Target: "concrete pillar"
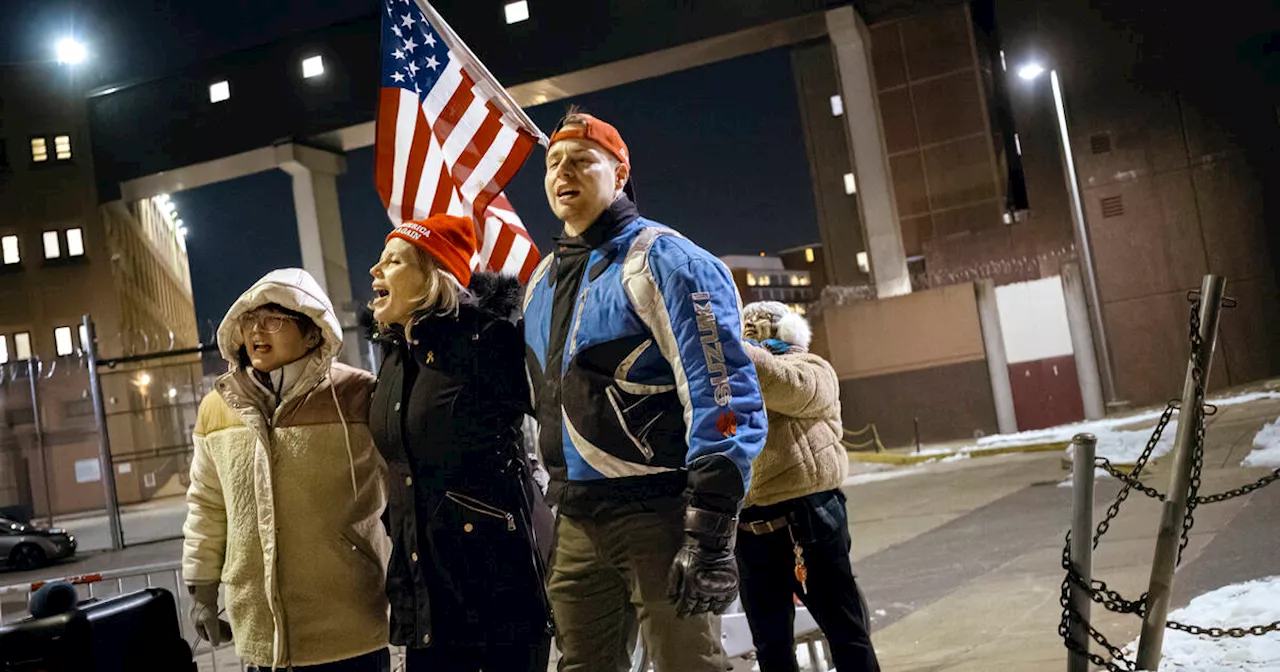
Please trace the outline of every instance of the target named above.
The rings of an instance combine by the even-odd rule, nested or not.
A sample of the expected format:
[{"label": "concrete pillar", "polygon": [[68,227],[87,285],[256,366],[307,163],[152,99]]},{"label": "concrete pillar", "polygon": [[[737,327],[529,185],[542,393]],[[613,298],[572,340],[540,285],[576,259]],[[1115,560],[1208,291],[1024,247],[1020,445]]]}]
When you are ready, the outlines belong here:
[{"label": "concrete pillar", "polygon": [[826,12],[826,22],[835,57],[840,91],[852,154],[859,207],[864,227],[870,266],[878,297],[884,298],[911,293],[911,285],[883,134],[871,60],[870,32],[852,5]]},{"label": "concrete pillar", "polygon": [[[312,274],[330,298],[344,327],[355,326],[354,305],[338,199],[336,177],[347,169],[344,156],[296,144],[287,144],[274,147],[277,165],[291,176],[303,268]],[[341,361],[358,367],[361,362],[361,353],[354,333],[346,333]]]},{"label": "concrete pillar", "polygon": [[1094,343],[1084,281],[1077,263],[1067,263],[1061,267],[1061,277],[1069,328],[1079,384],[1083,402],[1085,416],[1087,420],[1103,419],[1106,414],[1104,395]]},{"label": "concrete pillar", "polygon": [[974,283],[977,303],[999,432],[1003,434],[1017,433],[1017,423],[1009,372],[996,295],[994,280],[987,278]]}]

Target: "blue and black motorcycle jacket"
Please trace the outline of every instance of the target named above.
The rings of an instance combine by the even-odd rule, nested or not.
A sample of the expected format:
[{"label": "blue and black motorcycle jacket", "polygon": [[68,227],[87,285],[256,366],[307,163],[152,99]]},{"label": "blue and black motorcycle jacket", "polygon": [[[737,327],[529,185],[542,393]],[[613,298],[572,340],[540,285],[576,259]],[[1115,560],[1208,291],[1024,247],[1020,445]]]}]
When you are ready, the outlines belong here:
[{"label": "blue and black motorcycle jacket", "polygon": [[624,194],[581,236],[558,239],[555,252],[542,261],[531,279],[525,295],[525,334],[528,366],[538,422],[540,451],[551,478],[547,499],[565,515],[596,518],[683,504],[735,515],[750,483],[751,463],[764,446],[767,424],[756,372],[741,343],[741,303],[732,276],[722,262],[676,232],[642,217]]}]

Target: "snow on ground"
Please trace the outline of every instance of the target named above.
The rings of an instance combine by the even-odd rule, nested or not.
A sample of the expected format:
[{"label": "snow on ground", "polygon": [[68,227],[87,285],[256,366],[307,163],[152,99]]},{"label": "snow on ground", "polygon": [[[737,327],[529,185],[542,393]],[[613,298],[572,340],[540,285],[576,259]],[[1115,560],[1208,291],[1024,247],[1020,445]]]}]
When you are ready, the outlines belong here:
[{"label": "snow on ground", "polygon": [[1253,451],[1243,460],[1241,467],[1257,467],[1280,468],[1280,418],[1261,428],[1253,440]]},{"label": "snow on ground", "polygon": [[[1143,451],[1156,421],[1164,411],[1160,409],[1130,415],[1077,423],[1044,429],[984,437],[969,445],[926,449],[919,454],[928,455],[968,454],[978,450],[1027,446],[1041,444],[1068,442],[1078,433],[1092,433],[1099,438],[1097,456],[1106,458],[1117,464],[1132,464]],[[1280,391],[1262,391],[1242,394],[1230,397],[1206,400],[1217,407],[1237,405],[1261,400],[1280,399]],[[1161,441],[1153,452],[1153,458],[1162,456],[1171,451],[1177,425],[1176,413],[1166,428]],[[1141,429],[1119,429],[1135,425],[1146,425]]]},{"label": "snow on ground", "polygon": [[[1194,636],[1180,631],[1166,630],[1159,672],[1260,672],[1280,669],[1280,633],[1274,632],[1265,635],[1215,639]],[[1171,612],[1169,620],[1206,627],[1243,627],[1280,621],[1280,575],[1227,586],[1196,597],[1184,608]],[[1136,639],[1125,648],[1126,657],[1132,660],[1136,655],[1138,643]]]}]

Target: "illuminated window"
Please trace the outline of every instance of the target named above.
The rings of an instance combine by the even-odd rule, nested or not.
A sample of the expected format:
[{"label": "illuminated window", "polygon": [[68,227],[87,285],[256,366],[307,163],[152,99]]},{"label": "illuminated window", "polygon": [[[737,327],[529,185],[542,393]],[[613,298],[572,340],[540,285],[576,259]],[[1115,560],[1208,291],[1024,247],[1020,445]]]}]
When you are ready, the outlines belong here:
[{"label": "illuminated window", "polygon": [[815,263],[815,252],[813,248],[806,248],[805,252],[805,256],[806,262],[811,263]]},{"label": "illuminated window", "polygon": [[791,286],[798,286],[802,284],[802,280],[800,276],[794,274],[789,276],[789,281]]},{"label": "illuminated window", "polygon": [[32,354],[32,346],[29,332],[14,334],[14,357],[15,361],[24,361],[30,359]]},{"label": "illuminated window", "polygon": [[4,265],[12,265],[20,263],[21,260],[18,237],[14,235],[0,237],[0,256],[2,256]]},{"label": "illuminated window", "polygon": [[846,173],[844,176],[844,186],[846,194],[849,195],[855,194],[857,189],[855,177],[853,173]]},{"label": "illuminated window", "polygon": [[869,259],[867,253],[865,252],[858,252],[856,256],[856,262],[857,266],[862,273],[869,273]]},{"label": "illuminated window", "polygon": [[72,332],[70,327],[59,327],[54,330],[56,354],[59,356],[64,356],[72,354],[74,347],[72,339]]},{"label": "illuminated window", "polygon": [[771,285],[771,276],[767,275],[764,275],[759,277],[758,281],[758,285],[763,286],[767,286]]},{"label": "illuminated window", "polygon": [[6,336],[0,334],[0,364],[7,364],[9,361],[8,340]]},{"label": "illuminated window", "polygon": [[530,19],[530,14],[527,0],[517,0],[519,1],[506,3],[504,7],[506,22],[508,25],[517,23]]},{"label": "illuminated window", "polygon": [[749,273],[747,275],[747,284],[750,286],[757,286],[757,278],[753,274]]},{"label": "illuminated window", "polygon": [[74,257],[84,256],[85,251],[84,246],[82,229],[78,228],[74,228],[66,230],[67,246],[67,256]]},{"label": "illuminated window", "polygon": [[61,256],[59,236],[57,231],[47,231],[43,233],[44,259],[55,259]]},{"label": "illuminated window", "polygon": [[304,59],[302,62],[303,78],[313,78],[324,74],[324,66],[322,57],[318,55]]},{"label": "illuminated window", "polygon": [[229,82],[224,80],[216,82],[210,85],[209,90],[209,95],[211,103],[217,103],[225,101],[230,98]]},{"label": "illuminated window", "polygon": [[31,151],[32,161],[37,163],[49,161],[47,140],[41,136],[36,138],[31,138]]},{"label": "illuminated window", "polygon": [[71,141],[69,135],[59,135],[55,137],[55,155],[57,160],[62,161],[70,160],[72,156]]},{"label": "illuminated window", "polygon": [[830,97],[830,102],[831,112],[833,117],[838,117],[842,116],[844,112],[842,99],[840,95],[834,95]]}]

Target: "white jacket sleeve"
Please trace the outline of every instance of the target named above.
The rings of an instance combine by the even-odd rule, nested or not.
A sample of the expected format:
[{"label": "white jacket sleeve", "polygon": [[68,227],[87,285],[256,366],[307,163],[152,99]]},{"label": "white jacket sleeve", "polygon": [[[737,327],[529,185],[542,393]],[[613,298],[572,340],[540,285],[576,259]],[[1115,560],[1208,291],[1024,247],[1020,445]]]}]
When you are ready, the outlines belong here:
[{"label": "white jacket sleeve", "polygon": [[194,435],[194,456],[190,471],[190,485],[187,493],[188,513],[184,526],[184,540],[182,562],[184,581],[189,584],[216,583],[220,581],[225,556],[227,536],[227,518],[222,487],[215,463],[210,456],[203,435]]}]

